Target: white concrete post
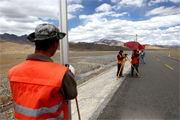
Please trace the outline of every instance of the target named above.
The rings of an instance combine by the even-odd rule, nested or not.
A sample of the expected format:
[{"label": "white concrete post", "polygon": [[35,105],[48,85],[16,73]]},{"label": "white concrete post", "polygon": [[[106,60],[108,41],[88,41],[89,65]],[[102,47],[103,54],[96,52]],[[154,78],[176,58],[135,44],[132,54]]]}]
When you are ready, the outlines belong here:
[{"label": "white concrete post", "polygon": [[170,51],[169,53],[169,58],[170,56]]},{"label": "white concrete post", "polygon": [[[67,14],[68,16],[67,9],[67,0],[59,0],[59,27],[60,31],[66,33],[66,36],[61,40],[60,41],[60,55],[61,65],[69,65],[69,51],[68,36],[68,21]],[[68,119],[71,120],[71,102],[69,99],[68,104]]]}]

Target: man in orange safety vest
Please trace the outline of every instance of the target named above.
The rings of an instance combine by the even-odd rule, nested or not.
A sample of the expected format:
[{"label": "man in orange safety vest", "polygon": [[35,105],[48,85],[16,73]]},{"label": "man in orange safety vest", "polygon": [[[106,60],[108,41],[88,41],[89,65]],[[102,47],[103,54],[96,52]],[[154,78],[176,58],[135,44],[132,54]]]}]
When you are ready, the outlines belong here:
[{"label": "man in orange safety vest", "polygon": [[[118,77],[119,71],[121,67],[122,63],[123,64],[123,60],[125,57],[123,54],[123,50],[120,50],[118,55],[117,56],[117,75],[116,76]],[[123,65],[122,67],[122,68],[120,72],[120,75],[119,76],[122,77],[123,77],[122,70],[123,72]]]},{"label": "man in orange safety vest", "polygon": [[26,61],[14,67],[8,72],[8,76],[13,97],[13,103],[15,112],[14,117],[16,119],[22,119],[26,120],[33,119],[35,120],[40,119],[59,119],[68,120],[68,105],[67,101],[76,98],[77,94],[77,86],[73,74],[69,68],[53,62],[54,61],[50,58],[54,55],[56,51],[59,46],[59,40],[63,38],[67,34],[59,32],[59,29],[55,26],[51,24],[41,24],[36,27],[35,32],[31,33],[27,38],[30,42],[35,42],[35,53],[27,56]]}]

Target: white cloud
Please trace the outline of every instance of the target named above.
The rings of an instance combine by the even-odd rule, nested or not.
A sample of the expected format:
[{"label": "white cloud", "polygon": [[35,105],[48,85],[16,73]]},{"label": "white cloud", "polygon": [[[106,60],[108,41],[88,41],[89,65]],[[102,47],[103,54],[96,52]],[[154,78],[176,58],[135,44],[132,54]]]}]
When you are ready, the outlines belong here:
[{"label": "white cloud", "polygon": [[78,4],[70,4],[72,5],[68,5],[68,12],[75,12],[82,9],[83,8],[84,8],[82,5]]},{"label": "white cloud", "polygon": [[72,19],[77,17],[76,16],[71,14],[68,14],[68,19]]},{"label": "white cloud", "polygon": [[68,10],[68,19],[72,19],[77,17],[71,13],[75,13],[75,12],[80,10],[85,7],[79,4],[72,4],[67,6],[69,7],[67,8]]},{"label": "white cloud", "polygon": [[128,16],[130,16],[129,13],[125,12],[121,13],[117,13],[113,11],[109,11],[107,12],[95,13],[91,15],[81,15],[80,14],[79,19],[87,19],[89,21],[93,21],[91,20],[97,19],[101,21],[104,21],[104,17],[117,17],[122,16],[128,14]]},{"label": "white cloud", "polygon": [[84,0],[67,0],[68,4],[71,3],[80,3]]},{"label": "white cloud", "polygon": [[[53,1],[50,0],[42,1],[44,0],[31,0],[27,2],[23,0],[10,0],[6,1],[1,1],[0,8],[0,29],[1,27],[0,34],[7,33],[9,33],[19,35],[27,34],[33,31],[36,26],[41,23],[48,22],[45,20],[50,19],[58,19],[59,15],[58,14],[58,1],[51,2]],[[43,19],[43,21],[39,19],[39,18]]]},{"label": "white cloud", "polygon": [[136,27],[137,30],[152,30],[157,29],[163,27],[167,27],[174,26],[180,24],[179,18],[180,20],[180,14],[176,15],[163,16],[159,17],[154,17],[148,20],[142,21],[138,21],[133,23],[135,24],[132,26]]},{"label": "white cloud", "polygon": [[105,11],[110,11],[112,9],[111,5],[110,5],[106,3],[103,4],[95,9],[96,12]]},{"label": "white cloud", "polygon": [[118,1],[116,0],[111,0],[112,3],[116,3]]},{"label": "white cloud", "polygon": [[91,21],[97,19],[101,21],[105,20],[102,18],[109,17],[117,17],[122,16],[126,14],[128,14],[129,17],[131,15],[127,12],[119,13],[114,12],[116,11],[111,11],[112,8],[111,5],[105,3],[95,9],[96,12],[99,12],[97,13],[95,13],[91,15],[81,15],[80,14],[79,19],[88,19],[86,20]]},{"label": "white cloud", "polygon": [[6,18],[25,18],[29,16],[35,16],[39,18],[45,19],[45,20],[50,18],[53,19],[58,19],[58,1],[51,2],[53,1],[50,0],[42,1],[44,0],[31,0],[27,2],[26,2],[23,0],[12,0],[10,1],[5,1],[1,2],[0,7],[0,16]]},{"label": "white cloud", "polygon": [[[138,34],[138,41],[142,44],[157,44],[166,45],[175,44],[175,42],[180,45],[180,37],[179,39],[180,33],[180,26],[177,25],[180,24],[179,18],[180,20],[180,14],[177,15],[173,15],[157,17],[154,17],[148,20],[138,21],[130,21],[117,19],[111,20],[103,19],[103,17],[100,19],[95,18],[93,19],[85,25],[83,26],[79,26],[70,30],[69,33],[69,40],[77,42],[82,41],[86,42],[84,41],[92,42],[95,40],[99,40],[102,38],[104,38],[118,40],[125,42],[130,41],[134,41],[135,39],[135,35]],[[162,27],[168,27],[164,30],[158,29]],[[169,27],[171,26],[176,26],[174,27]],[[90,16],[85,16],[88,17]]]},{"label": "white cloud", "polygon": [[151,0],[150,2],[149,0],[148,6],[150,6],[154,5],[158,3],[168,2],[179,3],[180,1],[180,0]]},{"label": "white cloud", "polygon": [[80,14],[79,19],[87,19],[91,20],[96,19],[101,19],[102,17],[114,15],[117,14],[115,12],[111,11],[112,12],[107,12],[95,13],[92,15],[81,15]]},{"label": "white cloud", "polygon": [[143,3],[147,0],[123,0],[118,3],[120,4],[124,4],[131,5],[135,5],[139,7],[143,6]]},{"label": "white cloud", "polygon": [[117,4],[116,9],[120,9],[122,6],[131,7],[129,6],[134,6],[141,7],[146,5],[146,0],[117,0],[118,2],[118,6]]},{"label": "white cloud", "polygon": [[168,0],[150,0],[148,4],[148,6],[151,6],[157,4],[157,3],[168,2]]},{"label": "white cloud", "polygon": [[[47,22],[47,20],[58,20],[59,18],[59,0],[49,0],[27,0],[29,1],[23,0],[1,0],[0,9],[0,34],[7,33],[12,33],[17,35],[21,35],[28,34],[33,31],[36,26],[41,23]],[[74,4],[70,5],[69,3],[69,11],[72,13],[68,13],[68,19],[76,18],[76,16],[74,14],[75,12],[84,8],[82,5],[78,4]],[[77,1],[72,0],[75,2],[79,3],[83,0],[75,0]]]},{"label": "white cloud", "polygon": [[42,21],[37,19],[38,18],[32,18],[31,21],[27,22],[23,22],[17,21],[19,22],[13,21],[7,21],[6,19],[2,18],[0,18],[0,23],[4,23],[2,24],[0,24],[0,29],[1,27],[0,32],[0,34],[7,33],[19,35],[23,35],[28,34],[32,32],[33,32],[35,27],[40,24],[44,23],[46,23]]},{"label": "white cloud", "polygon": [[179,38],[180,34],[179,32],[180,30],[180,26],[174,26],[176,27],[171,27],[167,29],[163,30],[159,29],[155,29],[150,32],[152,33],[148,35],[139,41],[143,44],[147,44],[148,43],[152,44],[167,45],[175,45],[180,44],[180,36]]},{"label": "white cloud", "polygon": [[166,7],[162,6],[158,8],[156,8],[152,10],[147,13],[146,12],[146,16],[155,15],[171,15],[176,13],[180,13],[180,8],[175,8],[174,6],[172,7],[164,8]]},{"label": "white cloud", "polygon": [[180,3],[180,0],[170,0],[171,2],[176,3]]},{"label": "white cloud", "polygon": [[126,12],[122,12],[124,13],[120,13],[112,14],[111,16],[115,17],[124,16],[122,15],[128,14],[129,17],[130,15],[130,14]]}]

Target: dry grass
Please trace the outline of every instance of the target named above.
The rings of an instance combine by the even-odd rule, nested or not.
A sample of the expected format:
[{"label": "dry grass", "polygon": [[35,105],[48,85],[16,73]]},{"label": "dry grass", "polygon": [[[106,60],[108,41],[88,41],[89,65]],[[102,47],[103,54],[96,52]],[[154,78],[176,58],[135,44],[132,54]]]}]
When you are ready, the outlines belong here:
[{"label": "dry grass", "polygon": [[0,42],[0,51],[3,55],[4,53],[8,54],[11,53],[9,54],[16,53],[26,53],[33,52],[35,48],[34,49],[34,45],[22,44],[15,43],[9,42]]},{"label": "dry grass", "polygon": [[70,51],[69,54],[70,57],[85,56],[102,56],[112,54],[116,54],[119,52],[117,51]]},{"label": "dry grass", "polygon": [[150,48],[151,49],[146,49],[152,52],[166,56],[168,56],[168,58],[170,53],[170,57],[176,58],[176,59],[180,59],[180,48],[158,48],[154,49]]},{"label": "dry grass", "polygon": [[[32,54],[33,52],[32,53],[28,52],[24,53],[14,53],[8,52],[10,53],[4,52],[6,53],[1,53],[0,58],[0,78],[7,77],[7,74],[10,69],[14,66],[19,64],[25,61],[28,54]],[[69,57],[73,57],[86,56],[100,56],[112,54],[116,54],[119,52],[117,51],[70,51],[69,53]],[[60,51],[57,51],[55,55],[51,58],[57,63],[60,63]],[[78,63],[80,60],[80,58],[72,58],[68,60],[70,61],[68,62],[73,63]]]}]

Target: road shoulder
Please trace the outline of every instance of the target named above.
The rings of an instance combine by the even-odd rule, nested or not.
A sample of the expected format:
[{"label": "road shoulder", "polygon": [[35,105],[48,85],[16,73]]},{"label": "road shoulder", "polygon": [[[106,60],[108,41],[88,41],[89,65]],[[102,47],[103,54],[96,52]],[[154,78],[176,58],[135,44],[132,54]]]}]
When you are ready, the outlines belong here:
[{"label": "road shoulder", "polygon": [[[90,119],[96,119],[100,113],[106,105],[109,102],[113,95],[121,84],[129,72],[130,70],[130,65],[129,61],[126,61],[125,63],[123,73],[124,71],[124,77],[120,78],[117,80],[116,78],[117,66],[112,68],[109,70],[104,72],[97,76],[92,78],[86,82],[78,86],[78,98],[77,96],[80,111],[81,117],[81,119],[85,120]],[[71,102],[72,114],[72,119],[74,120],[78,120],[78,115],[75,100],[72,100]]]}]

